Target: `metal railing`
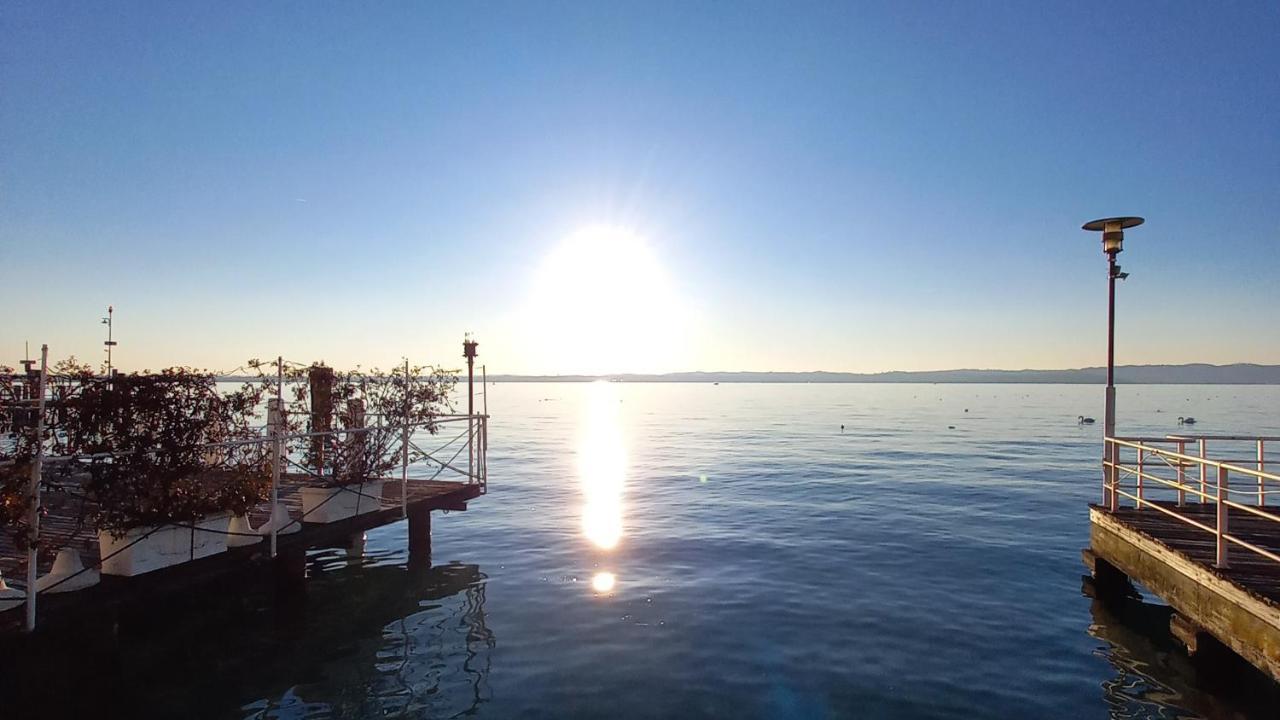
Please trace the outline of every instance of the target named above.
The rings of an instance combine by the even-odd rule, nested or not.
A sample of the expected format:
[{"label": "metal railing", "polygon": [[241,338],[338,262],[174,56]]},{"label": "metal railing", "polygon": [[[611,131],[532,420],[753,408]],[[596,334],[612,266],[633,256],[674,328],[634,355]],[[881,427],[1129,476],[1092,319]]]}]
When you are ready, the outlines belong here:
[{"label": "metal railing", "polygon": [[[1274,525],[1276,538],[1280,540],[1280,513],[1272,512],[1280,486],[1280,475],[1267,471],[1266,444],[1280,442],[1280,437],[1220,435],[1170,435],[1163,437],[1108,437],[1104,439],[1102,505],[1113,513],[1119,510],[1127,499],[1135,510],[1159,512],[1214,537],[1215,565],[1221,568],[1229,567],[1231,546],[1239,546],[1272,562],[1280,563],[1280,553],[1257,545],[1231,533],[1229,510],[1236,510]],[[1213,525],[1196,518],[1205,514],[1186,512],[1188,504],[1214,506]],[[1244,484],[1231,485],[1232,476],[1244,479]],[[1210,457],[1210,443],[1219,457]]]}]

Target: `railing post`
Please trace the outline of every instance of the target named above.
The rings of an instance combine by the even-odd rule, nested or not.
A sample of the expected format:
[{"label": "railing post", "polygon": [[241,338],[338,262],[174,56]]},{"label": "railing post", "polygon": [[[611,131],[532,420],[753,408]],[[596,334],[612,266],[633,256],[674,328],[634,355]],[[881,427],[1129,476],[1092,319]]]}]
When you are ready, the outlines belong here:
[{"label": "railing post", "polygon": [[1102,497],[1101,504],[1106,507],[1110,507],[1110,476],[1111,469],[1109,465],[1111,446],[1110,440],[1104,437],[1104,449],[1102,461]]},{"label": "railing post", "polygon": [[278,533],[277,512],[279,497],[279,487],[281,476],[281,469],[282,451],[281,440],[284,415],[282,398],[278,397],[269,399],[268,412],[268,425],[271,438],[272,455],[271,459],[272,477],[271,483],[270,540],[270,551],[272,559],[277,556],[277,537]]},{"label": "railing post", "polygon": [[30,481],[29,538],[26,591],[26,609],[25,628],[27,632],[33,632],[36,626],[37,595],[38,551],[40,528],[40,505],[44,444],[43,440],[48,370],[48,347],[46,343],[41,350],[41,369],[39,381],[34,443],[34,455],[32,463]]},{"label": "railing post", "polygon": [[1199,470],[1200,480],[1200,491],[1199,500],[1202,504],[1206,502],[1207,486],[1207,467],[1205,463],[1206,456],[1206,441],[1203,437],[1198,440],[1198,454],[1201,461]]},{"label": "railing post", "polygon": [[403,410],[402,449],[402,467],[400,492],[401,496],[401,512],[402,518],[407,518],[407,473],[409,461],[410,429],[410,402],[411,392],[409,368],[407,357],[404,364],[405,378],[405,397]]},{"label": "railing post", "polygon": [[1111,443],[1110,460],[1110,497],[1109,508],[1111,512],[1116,512],[1119,508],[1119,480],[1120,476],[1119,467],[1120,452],[1119,445],[1114,442]]},{"label": "railing post", "polygon": [[1265,452],[1264,439],[1257,439],[1257,469],[1260,474],[1258,477],[1258,503],[1261,507],[1266,505],[1266,494],[1265,481],[1261,474],[1265,472]]},{"label": "railing post", "polygon": [[[1177,494],[1177,504],[1179,508],[1185,506],[1185,469],[1186,465],[1185,460],[1180,457],[1178,460],[1177,471],[1177,481],[1178,485]],[[1185,441],[1179,440],[1177,443],[1177,451],[1179,455],[1185,455]]]},{"label": "railing post", "polygon": [[1228,498],[1228,472],[1226,468],[1219,466],[1218,471],[1218,479],[1216,497],[1217,506],[1216,539],[1216,566],[1220,568],[1229,568],[1228,551],[1228,543],[1226,536],[1229,530],[1228,525],[1228,507],[1225,503]]},{"label": "railing post", "polygon": [[1144,464],[1145,448],[1139,447],[1137,451],[1136,499],[1135,505],[1136,509],[1141,510],[1144,496],[1144,480],[1143,476],[1144,468]]}]

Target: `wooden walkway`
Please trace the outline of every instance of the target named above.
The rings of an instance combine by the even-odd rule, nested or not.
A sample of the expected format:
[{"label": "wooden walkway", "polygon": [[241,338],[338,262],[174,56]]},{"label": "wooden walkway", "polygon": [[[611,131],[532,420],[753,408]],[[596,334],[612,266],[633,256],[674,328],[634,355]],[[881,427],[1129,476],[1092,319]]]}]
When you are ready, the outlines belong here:
[{"label": "wooden walkway", "polygon": [[[40,595],[39,614],[65,614],[67,609],[82,605],[98,607],[127,603],[140,597],[192,587],[270,560],[269,538],[264,537],[262,542],[230,549],[217,555],[131,577],[102,576],[99,584],[84,590]],[[378,510],[330,523],[311,523],[303,518],[301,488],[317,484],[312,476],[290,474],[281,478],[279,501],[292,518],[301,522],[297,532],[277,534],[278,553],[296,558],[312,548],[344,546],[353,535],[403,519],[399,479],[386,481]],[[38,561],[38,574],[48,573],[58,549],[65,547],[78,550],[86,567],[98,562],[99,545],[96,531],[80,520],[92,508],[70,493],[48,493],[45,498],[46,515],[41,522],[42,549]],[[426,516],[426,530],[429,534],[429,513],[434,510],[466,511],[468,502],[483,493],[479,483],[411,480],[407,484],[407,508],[410,521]],[[0,537],[0,570],[11,586],[21,586],[26,574],[27,553],[17,549],[11,536]],[[25,614],[20,606],[0,613],[0,632],[20,627]],[[260,527],[269,518],[269,504],[261,504],[250,516],[253,527]]]},{"label": "wooden walkway", "polygon": [[[1280,565],[1264,557],[1239,546],[1232,546],[1229,568],[1215,568],[1215,541],[1213,536],[1154,509],[1139,510],[1123,506],[1110,515],[1121,523],[1159,542],[1184,556],[1187,560],[1261,598],[1280,604]],[[1280,553],[1280,527],[1244,510],[1229,508],[1228,526],[1232,535],[1272,552]],[[1189,503],[1178,509],[1173,503],[1161,502],[1160,504],[1211,527],[1216,525],[1216,507],[1210,504]]]},{"label": "wooden walkway", "polygon": [[[1235,544],[1231,547],[1228,568],[1215,567],[1215,536],[1148,506],[1141,510],[1126,506],[1113,511],[1091,504],[1091,542],[1083,557],[1098,583],[1113,588],[1127,579],[1139,582],[1176,610],[1170,627],[1194,655],[1199,641],[1211,638],[1280,681],[1280,564]],[[1280,527],[1242,510],[1229,508],[1229,534],[1272,552],[1280,552]],[[1182,507],[1162,501],[1160,505],[1210,527],[1216,527],[1216,506],[1208,504],[1189,503]]]}]

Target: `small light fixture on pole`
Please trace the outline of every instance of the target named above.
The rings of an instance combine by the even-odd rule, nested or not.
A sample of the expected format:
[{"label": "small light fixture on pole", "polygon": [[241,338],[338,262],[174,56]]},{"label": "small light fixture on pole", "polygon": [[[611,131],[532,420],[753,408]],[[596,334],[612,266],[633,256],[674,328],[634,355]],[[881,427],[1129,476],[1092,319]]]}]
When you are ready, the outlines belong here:
[{"label": "small light fixture on pole", "polygon": [[1121,266],[1116,263],[1116,257],[1123,249],[1124,229],[1143,225],[1144,219],[1140,217],[1112,217],[1092,221],[1083,225],[1081,229],[1102,233],[1103,252],[1108,256],[1108,338],[1107,361],[1107,381],[1104,416],[1104,438],[1114,438],[1115,428],[1114,346],[1115,342],[1115,280],[1128,278],[1128,273],[1121,272]]}]

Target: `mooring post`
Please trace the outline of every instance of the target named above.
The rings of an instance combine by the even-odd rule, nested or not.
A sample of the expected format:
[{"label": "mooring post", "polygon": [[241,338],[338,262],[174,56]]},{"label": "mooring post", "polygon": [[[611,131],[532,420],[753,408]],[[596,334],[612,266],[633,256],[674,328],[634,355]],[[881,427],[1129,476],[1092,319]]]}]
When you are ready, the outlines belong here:
[{"label": "mooring post", "polygon": [[[363,477],[368,466],[365,462],[365,441],[366,437],[365,428],[366,417],[364,401],[358,398],[348,399],[348,427],[356,430],[348,433],[347,441],[347,465],[349,469],[345,470],[343,474],[349,476],[352,471],[360,472]],[[360,513],[362,503],[367,505],[367,499],[365,495],[365,485],[362,480],[356,499],[356,514]]]},{"label": "mooring post", "polygon": [[429,559],[431,554],[431,526],[430,507],[423,503],[408,507],[408,545],[411,558]]},{"label": "mooring post", "polygon": [[328,434],[333,416],[333,403],[332,390],[334,382],[334,369],[323,365],[312,365],[308,374],[311,402],[311,430],[314,434],[312,438],[312,450],[317,476],[323,476],[326,456],[326,449],[330,438]]},{"label": "mooring post", "polygon": [[27,632],[33,632],[36,626],[38,553],[40,526],[40,508],[42,471],[44,448],[43,441],[46,395],[45,391],[48,373],[48,345],[43,343],[41,353],[41,367],[39,383],[37,389],[38,393],[34,443],[34,454],[31,471],[29,493],[29,540],[26,592],[26,609],[25,628]]}]

